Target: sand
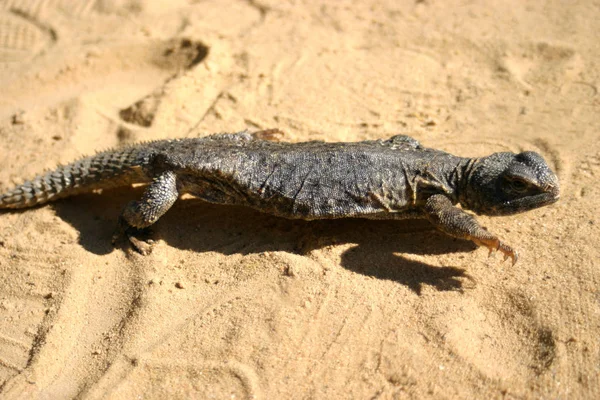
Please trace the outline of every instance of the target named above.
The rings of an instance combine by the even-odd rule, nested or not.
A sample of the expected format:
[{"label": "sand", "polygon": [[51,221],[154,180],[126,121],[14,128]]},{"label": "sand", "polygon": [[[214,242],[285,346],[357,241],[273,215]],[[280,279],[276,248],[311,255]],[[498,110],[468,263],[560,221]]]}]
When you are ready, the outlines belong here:
[{"label": "sand", "polygon": [[423,222],[343,220],[308,223],[278,219],[243,208],[214,206],[186,197],[156,225],[157,245],[150,257],[112,248],[110,237],[123,204],[140,196],[140,187],[79,196],[33,210],[0,214],[0,378],[2,398],[162,399],[166,398],[263,399],[520,398],[600,399],[600,218],[600,94],[600,5],[589,1],[397,1],[283,2],[271,0],[223,1],[28,0],[0,2],[0,190],[6,190],[41,171],[83,155],[136,141],[278,127],[289,141],[355,141],[408,133],[426,145],[469,157],[500,151],[538,150],[562,180],[562,198],[555,205],[512,217],[480,217],[479,221],[520,251],[521,259],[514,267],[470,243],[446,237]]}]

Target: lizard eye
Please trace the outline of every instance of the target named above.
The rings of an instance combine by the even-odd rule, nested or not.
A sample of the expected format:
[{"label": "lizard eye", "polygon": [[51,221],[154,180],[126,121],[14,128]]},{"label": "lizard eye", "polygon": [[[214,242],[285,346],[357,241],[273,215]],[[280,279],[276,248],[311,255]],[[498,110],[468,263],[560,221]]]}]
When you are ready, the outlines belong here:
[{"label": "lizard eye", "polygon": [[520,193],[524,192],[528,189],[529,185],[528,183],[520,179],[516,178],[511,178],[513,179],[507,179],[507,182],[510,188],[514,191]]}]

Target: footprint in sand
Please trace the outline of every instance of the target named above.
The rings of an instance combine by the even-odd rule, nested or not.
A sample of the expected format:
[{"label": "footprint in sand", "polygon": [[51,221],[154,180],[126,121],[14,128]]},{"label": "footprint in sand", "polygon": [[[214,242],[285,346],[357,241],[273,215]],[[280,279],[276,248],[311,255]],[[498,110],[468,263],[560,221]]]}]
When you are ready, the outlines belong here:
[{"label": "footprint in sand", "polygon": [[529,43],[508,51],[496,60],[498,73],[502,76],[514,79],[526,87],[551,84],[560,86],[566,81],[576,81],[585,67],[581,56],[571,47],[543,42]]},{"label": "footprint in sand", "polygon": [[27,239],[21,239],[42,230],[47,234],[57,237],[64,237],[64,232],[53,221],[55,217],[43,216],[33,224],[18,215],[8,215],[10,228],[3,230],[4,237],[12,239],[0,239],[0,267],[2,271],[0,281],[0,385],[4,386],[8,380],[25,371],[32,361],[39,348],[43,345],[62,298],[61,289],[68,278],[62,257],[59,249],[48,251],[41,257],[37,248],[28,244]]},{"label": "footprint in sand", "polygon": [[556,352],[556,345],[553,332],[538,321],[535,311],[535,304],[527,298],[525,292],[496,293],[497,297],[490,296],[480,302],[468,298],[450,314],[443,316],[445,331],[441,336],[445,338],[445,344],[451,352],[459,356],[460,362],[466,362],[474,367],[485,376],[491,379],[502,376],[514,381],[526,382],[532,378],[546,372],[553,363]]},{"label": "footprint in sand", "polygon": [[51,29],[47,29],[40,25],[35,25],[27,15],[13,10],[7,11],[0,11],[0,71],[8,69],[23,62],[28,61],[44,49],[53,44],[56,40],[56,34]]},{"label": "footprint in sand", "polygon": [[167,362],[163,360],[135,360],[128,366],[123,366],[128,372],[125,378],[119,381],[101,382],[90,392],[85,394],[88,399],[115,398],[129,398],[164,399],[176,397],[212,399],[258,399],[262,397],[256,372],[249,366],[234,361],[224,362],[201,362],[197,363],[175,362]]},{"label": "footprint in sand", "polygon": [[90,13],[97,4],[98,0],[5,0],[0,2],[0,71],[12,68],[18,68],[21,63],[29,61],[37,55],[53,46],[58,40],[58,32],[46,20],[51,18],[52,13],[58,12],[75,17],[82,17]]},{"label": "footprint in sand", "polygon": [[[162,68],[174,70],[192,68],[207,57],[209,48],[202,43],[183,38],[166,42],[163,50],[158,52],[163,56],[156,60]],[[169,83],[177,79],[177,75],[168,79],[166,84],[164,84],[150,94],[137,101],[133,104],[121,110],[119,114],[124,121],[144,127],[150,127],[152,124],[162,99],[169,88]]]},{"label": "footprint in sand", "polygon": [[[193,37],[161,38],[136,34],[116,23],[110,16],[121,11],[119,7],[102,1],[35,0],[20,2],[0,2],[0,71],[7,71],[0,79],[3,89],[3,117],[20,114],[24,111],[34,115],[33,119],[59,116],[61,126],[68,118],[72,126],[62,139],[74,139],[75,148],[81,153],[136,140],[135,132],[153,126],[143,134],[146,141],[166,134],[173,136],[185,134],[203,118],[227,83],[232,62],[231,52],[221,39],[199,39]],[[114,24],[113,30],[124,29],[129,34],[110,36],[105,40],[97,40],[98,35],[105,36]],[[70,25],[77,26],[80,31],[63,28]],[[87,33],[86,18],[91,21]],[[22,90],[33,86],[36,90]],[[103,23],[92,23],[99,18]],[[64,23],[70,17],[72,24]],[[122,40],[122,36],[135,39]]]}]

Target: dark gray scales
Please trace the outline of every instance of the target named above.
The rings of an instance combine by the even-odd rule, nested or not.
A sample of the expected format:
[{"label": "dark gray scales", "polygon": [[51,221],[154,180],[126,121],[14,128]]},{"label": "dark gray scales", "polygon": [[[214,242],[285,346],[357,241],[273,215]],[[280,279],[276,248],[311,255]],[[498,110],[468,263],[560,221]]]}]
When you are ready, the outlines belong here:
[{"label": "dark gray scales", "polygon": [[129,203],[121,214],[118,232],[127,234],[136,249],[143,253],[149,252],[149,246],[135,237],[137,233],[157,221],[173,204],[181,194],[188,193],[212,203],[248,206],[263,212],[283,217],[308,220],[353,217],[377,219],[426,218],[441,231],[455,237],[471,240],[492,250],[498,250],[516,262],[517,253],[480,225],[465,209],[484,215],[507,215],[529,210],[553,203],[559,199],[559,181],[541,156],[533,152],[513,153],[503,152],[480,158],[462,158],[440,151],[423,147],[415,139],[400,135],[388,139],[348,143],[330,143],[320,142],[286,143],[272,140],[279,131],[270,130],[253,133],[216,134],[203,138],[168,140],[145,143],[118,150],[99,153],[35,178],[0,196],[0,208],[24,208],[84,192],[136,183],[149,183],[141,200]]}]

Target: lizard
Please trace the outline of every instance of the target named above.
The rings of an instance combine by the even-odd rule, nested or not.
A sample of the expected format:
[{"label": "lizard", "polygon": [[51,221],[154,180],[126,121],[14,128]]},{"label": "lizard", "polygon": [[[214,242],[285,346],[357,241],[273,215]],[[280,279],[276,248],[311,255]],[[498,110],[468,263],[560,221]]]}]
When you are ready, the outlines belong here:
[{"label": "lizard", "polygon": [[133,248],[144,255],[150,253],[152,242],[139,239],[140,235],[170,209],[180,195],[187,193],[211,203],[248,206],[262,212],[286,218],[308,220],[346,218],[391,219],[424,218],[439,230],[453,237],[468,240],[504,255],[504,260],[510,257],[514,265],[518,259],[518,252],[482,226],[472,214],[494,216],[515,214],[554,203],[560,198],[559,180],[542,156],[532,150],[519,153],[501,152],[478,158],[460,157],[438,150],[422,146],[417,140],[405,135],[396,135],[388,139],[333,143],[320,141],[293,143],[278,141],[278,129],[255,132],[220,133],[203,137],[152,141],[97,153],[40,175],[0,195],[0,209],[16,209],[32,207],[77,194],[139,183],[147,184],[141,199],[127,204],[120,215],[113,243],[120,237],[128,238]]}]

